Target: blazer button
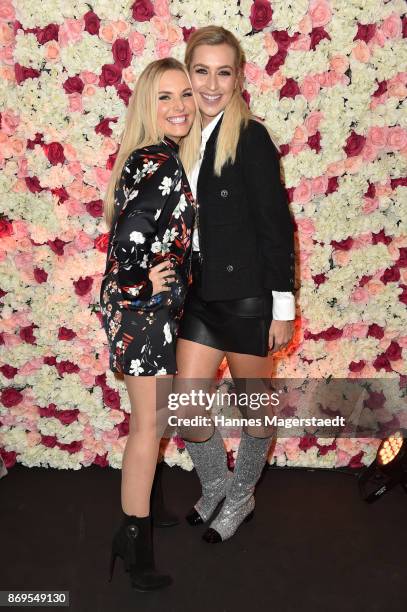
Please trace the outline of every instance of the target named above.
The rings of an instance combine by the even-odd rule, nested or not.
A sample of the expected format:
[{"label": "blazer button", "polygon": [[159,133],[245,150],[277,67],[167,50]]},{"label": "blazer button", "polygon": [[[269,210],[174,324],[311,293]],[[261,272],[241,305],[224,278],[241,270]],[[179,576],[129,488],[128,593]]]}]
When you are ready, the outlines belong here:
[{"label": "blazer button", "polygon": [[225,198],[228,197],[228,191],[226,190],[222,190],[221,193],[221,197]]},{"label": "blazer button", "polygon": [[230,265],[230,264],[226,266],[226,270],[229,272],[232,272],[234,268],[233,269],[233,265]]}]

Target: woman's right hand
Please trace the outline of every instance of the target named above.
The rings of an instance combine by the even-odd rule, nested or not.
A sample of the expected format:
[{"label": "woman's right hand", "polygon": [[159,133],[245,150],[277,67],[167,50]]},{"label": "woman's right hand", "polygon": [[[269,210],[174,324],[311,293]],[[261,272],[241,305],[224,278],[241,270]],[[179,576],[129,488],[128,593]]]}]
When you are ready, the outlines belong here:
[{"label": "woman's right hand", "polygon": [[158,293],[165,291],[170,291],[171,287],[167,285],[176,279],[173,270],[173,265],[171,261],[165,260],[150,269],[149,276],[150,281],[152,282],[153,288],[152,296]]}]

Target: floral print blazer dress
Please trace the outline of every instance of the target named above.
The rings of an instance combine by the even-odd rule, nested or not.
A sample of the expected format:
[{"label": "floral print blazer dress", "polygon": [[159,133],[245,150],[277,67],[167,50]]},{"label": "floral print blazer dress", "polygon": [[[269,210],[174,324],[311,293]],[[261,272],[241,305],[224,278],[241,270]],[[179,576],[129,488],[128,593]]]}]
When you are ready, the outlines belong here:
[{"label": "floral print blazer dress", "polygon": [[[176,373],[175,340],[190,277],[191,239],[195,213],[195,205],[185,173],[178,156],[178,145],[167,137],[161,143],[133,151],[125,162],[120,180],[115,192],[115,212],[108,245],[106,269],[102,281],[100,296],[101,311],[110,351],[110,368],[115,372],[137,376],[150,376]],[[169,285],[172,290],[152,295],[152,284],[148,276],[149,268],[165,260],[172,260],[175,279]]]}]

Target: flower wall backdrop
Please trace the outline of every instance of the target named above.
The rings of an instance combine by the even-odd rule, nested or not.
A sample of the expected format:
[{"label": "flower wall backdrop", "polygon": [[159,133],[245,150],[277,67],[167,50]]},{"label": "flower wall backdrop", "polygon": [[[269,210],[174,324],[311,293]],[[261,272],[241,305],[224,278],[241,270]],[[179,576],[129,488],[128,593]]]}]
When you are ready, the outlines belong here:
[{"label": "flower wall backdrop", "polygon": [[[128,429],[129,407],[124,385],[107,370],[108,355],[97,303],[107,241],[106,228],[102,220],[102,199],[117,149],[128,100],[139,74],[150,61],[169,55],[183,59],[185,43],[193,29],[210,24],[223,25],[237,34],[247,53],[245,97],[255,114],[269,122],[281,149],[281,162],[297,231],[300,290],[295,349],[277,364],[277,377],[400,377],[401,387],[405,384],[407,342],[405,308],[407,301],[406,179],[407,153],[406,106],[407,81],[406,10],[405,0],[224,0],[120,0],[68,1],[0,0],[1,175],[0,264],[2,309],[1,338],[0,452],[8,467],[19,461],[25,465],[76,469],[94,463],[119,467]],[[272,461],[280,465],[359,466],[371,462],[378,442],[374,440],[319,440],[311,436],[278,441]],[[180,440],[174,439],[166,450],[166,461],[191,469],[191,462]],[[231,463],[237,441],[227,440]]]}]

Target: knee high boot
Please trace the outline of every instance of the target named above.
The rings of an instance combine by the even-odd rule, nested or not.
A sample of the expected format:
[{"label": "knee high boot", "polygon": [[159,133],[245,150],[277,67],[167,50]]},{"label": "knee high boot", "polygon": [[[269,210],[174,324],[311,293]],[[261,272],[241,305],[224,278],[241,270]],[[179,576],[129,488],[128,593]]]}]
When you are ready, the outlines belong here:
[{"label": "knee high boot", "polygon": [[252,518],[255,504],[254,495],[255,486],[264,467],[272,437],[264,438],[258,438],[250,436],[243,430],[232,480],[224,503],[218,515],[202,537],[209,543],[217,543],[232,537],[243,521],[247,521]]},{"label": "knee high boot", "polygon": [[193,526],[201,524],[208,520],[218,505],[226,495],[227,484],[231,478],[231,473],[228,471],[226,450],[219,430],[216,427],[211,438],[204,442],[193,442],[185,441],[186,447],[191,457],[201,483],[202,491],[202,496],[186,516],[187,521]]}]

